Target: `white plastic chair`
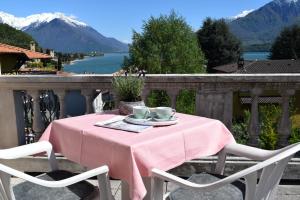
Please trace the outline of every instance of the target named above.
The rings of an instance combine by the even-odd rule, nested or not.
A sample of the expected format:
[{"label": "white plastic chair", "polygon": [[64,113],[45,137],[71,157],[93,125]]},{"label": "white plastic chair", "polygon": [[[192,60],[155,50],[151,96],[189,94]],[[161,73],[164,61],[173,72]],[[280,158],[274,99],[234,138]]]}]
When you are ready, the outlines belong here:
[{"label": "white plastic chair", "polygon": [[[31,185],[26,188],[38,187],[47,189],[43,191],[55,190],[60,189],[64,187],[73,187],[77,184],[79,184],[79,190],[89,187],[83,187],[89,182],[83,181],[92,177],[97,176],[101,200],[112,200],[113,198],[111,191],[109,180],[108,172],[109,170],[107,166],[104,166],[90,170],[81,174],[65,178],[52,181],[39,178],[31,176],[20,171],[14,169],[10,167],[0,164],[0,200],[15,200],[16,198],[14,192],[15,187],[11,187],[11,178],[12,176],[20,178],[27,181],[19,184],[27,183]],[[46,152],[47,154],[52,172],[49,173],[55,174],[55,172],[59,172],[57,163],[56,162],[55,156],[52,150],[52,145],[46,141],[44,141],[35,143],[21,146],[9,149],[0,150],[0,159],[15,159],[30,155],[40,154],[38,153]],[[60,171],[60,174],[65,174],[66,171]],[[21,199],[26,199],[26,193]],[[54,199],[54,197],[48,197],[47,195],[47,199]],[[33,199],[41,199],[41,197],[37,197]],[[94,186],[90,185],[94,190]]]},{"label": "white plastic chair", "polygon": [[104,109],[105,104],[102,99],[102,92],[100,92],[95,98],[92,103],[94,113],[102,113],[103,111],[103,107]]},{"label": "white plastic chair", "polygon": [[[222,151],[219,154],[218,162],[216,168],[216,172],[223,175],[226,157],[227,154],[232,154],[258,160],[265,160],[260,163],[229,176],[210,183],[203,184],[199,184],[188,181],[158,169],[152,169],[152,175],[153,179],[152,198],[154,200],[161,200],[172,195],[172,192],[164,194],[163,191],[163,182],[166,181],[172,182],[180,187],[180,192],[186,191],[190,194],[195,192],[200,193],[208,193],[214,191],[234,182],[235,181],[244,178],[245,188],[245,200],[268,200],[273,199],[276,192],[276,186],[278,185],[284,170],[290,160],[300,149],[300,143],[297,143],[278,150],[272,151],[264,150],[239,144],[230,144],[224,147]],[[259,175],[258,171],[262,170],[262,173]],[[259,177],[259,183],[256,182]],[[187,196],[186,199],[190,199]],[[170,199],[176,199],[175,197]]]}]

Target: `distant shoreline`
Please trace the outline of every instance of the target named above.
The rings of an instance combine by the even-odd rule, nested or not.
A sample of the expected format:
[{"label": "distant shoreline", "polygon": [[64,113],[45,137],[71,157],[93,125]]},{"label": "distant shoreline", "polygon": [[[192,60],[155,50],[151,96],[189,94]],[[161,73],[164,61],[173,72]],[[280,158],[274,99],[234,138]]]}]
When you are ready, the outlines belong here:
[{"label": "distant shoreline", "polygon": [[73,60],[68,63],[64,63],[63,66],[66,65],[72,65],[79,61],[82,61],[88,59],[86,58],[90,58],[90,56],[84,56],[84,58],[82,59],[77,59]]},{"label": "distant shoreline", "polygon": [[117,71],[119,71],[122,65],[124,60],[124,56],[128,56],[128,53],[105,53],[104,56],[94,57],[88,57],[82,60],[74,60],[72,63],[64,65],[64,71],[69,72],[71,72],[79,74],[89,73],[102,74],[111,74]]}]

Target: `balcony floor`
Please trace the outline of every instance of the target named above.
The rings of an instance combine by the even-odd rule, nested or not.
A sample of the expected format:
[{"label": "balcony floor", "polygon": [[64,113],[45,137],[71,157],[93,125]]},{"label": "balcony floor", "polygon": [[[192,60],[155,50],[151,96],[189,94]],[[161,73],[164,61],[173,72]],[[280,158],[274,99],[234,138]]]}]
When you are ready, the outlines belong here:
[{"label": "balcony floor", "polygon": [[[300,198],[300,185],[280,185],[278,189],[277,195],[275,200],[299,200]],[[121,200],[121,182],[117,180],[111,180],[111,184],[112,192],[115,198],[115,200]],[[22,180],[20,179],[14,178],[13,177],[12,182],[13,185],[22,182]],[[91,183],[96,186],[97,185],[97,181],[95,180],[87,180]],[[168,188],[170,189],[174,189],[175,187],[176,186],[169,185]]]}]

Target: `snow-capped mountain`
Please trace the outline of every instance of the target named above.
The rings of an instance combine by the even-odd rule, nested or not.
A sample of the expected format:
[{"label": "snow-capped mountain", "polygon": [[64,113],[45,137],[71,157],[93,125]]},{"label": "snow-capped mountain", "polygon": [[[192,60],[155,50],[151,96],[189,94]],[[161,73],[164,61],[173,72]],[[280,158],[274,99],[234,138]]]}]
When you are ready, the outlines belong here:
[{"label": "snow-capped mountain", "polygon": [[232,20],[244,17],[248,15],[249,14],[255,10],[253,9],[249,9],[251,10],[245,10],[235,16],[231,17]]},{"label": "snow-capped mountain", "polygon": [[31,35],[43,48],[48,48],[56,50],[54,51],[67,52],[88,52],[92,51],[113,52],[119,52],[128,51],[128,45],[121,42],[113,38],[106,37],[101,34],[97,31],[85,23],[78,20],[73,16],[68,16],[62,13],[48,13],[36,14],[25,17],[16,17],[13,15],[4,12],[0,12],[0,23],[4,23],[9,25],[15,28],[23,31]]},{"label": "snow-capped mountain", "polygon": [[232,21],[229,24],[231,31],[242,41],[245,46],[252,45],[271,44],[274,40],[277,37],[284,27],[290,26],[294,24],[300,24],[300,0],[274,0],[256,10],[251,12],[245,16]]},{"label": "snow-capped mountain", "polygon": [[297,0],[275,0],[272,2],[279,4],[280,5],[284,4],[282,5],[292,3],[296,3],[299,1]]},{"label": "snow-capped mountain", "polygon": [[24,30],[28,27],[32,25],[36,26],[36,27],[44,23],[48,23],[55,19],[60,19],[69,24],[73,26],[86,26],[88,25],[78,20],[73,16],[66,16],[65,14],[57,12],[55,13],[48,13],[36,14],[25,17],[16,17],[13,15],[3,12],[0,11],[0,21],[20,30]]}]

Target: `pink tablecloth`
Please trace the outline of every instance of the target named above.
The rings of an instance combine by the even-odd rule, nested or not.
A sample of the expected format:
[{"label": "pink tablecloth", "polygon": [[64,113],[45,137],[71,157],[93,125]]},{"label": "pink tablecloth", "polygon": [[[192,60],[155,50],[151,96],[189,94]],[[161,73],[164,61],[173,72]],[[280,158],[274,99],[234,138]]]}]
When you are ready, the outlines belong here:
[{"label": "pink tablecloth", "polygon": [[109,166],[111,177],[124,180],[129,184],[131,199],[136,200],[142,199],[146,195],[146,190],[141,177],[150,176],[151,169],[154,167],[163,170],[168,170],[192,159],[215,154],[221,150],[228,143],[234,142],[234,138],[224,125],[220,121],[206,118],[176,113],[180,123],[172,126],[152,128],[140,133],[135,133],[93,126],[97,122],[110,119],[117,115],[111,114],[107,114],[99,115],[93,114],[76,117],[57,120],[51,123],[42,136],[41,140],[47,140],[52,143],[56,152],[59,152],[69,159],[82,165],[90,168],[94,168],[105,164]]}]

